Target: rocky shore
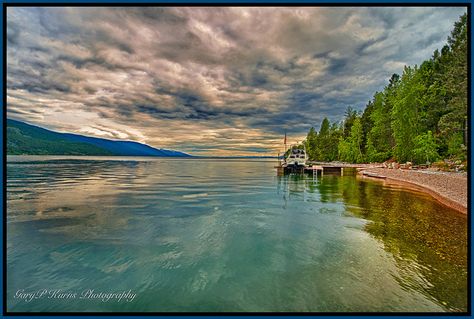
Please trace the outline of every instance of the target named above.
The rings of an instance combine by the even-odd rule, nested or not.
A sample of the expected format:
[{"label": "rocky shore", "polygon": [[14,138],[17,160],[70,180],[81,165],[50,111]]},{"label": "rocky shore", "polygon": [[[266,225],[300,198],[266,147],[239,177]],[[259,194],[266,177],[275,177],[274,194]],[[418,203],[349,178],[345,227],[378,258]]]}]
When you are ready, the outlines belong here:
[{"label": "rocky shore", "polygon": [[395,184],[422,191],[427,192],[444,205],[448,206],[464,214],[467,214],[468,192],[467,186],[468,184],[467,173],[436,172],[425,170],[408,170],[380,168],[364,168],[359,170],[359,174],[369,174],[369,176],[380,176],[389,184]]}]

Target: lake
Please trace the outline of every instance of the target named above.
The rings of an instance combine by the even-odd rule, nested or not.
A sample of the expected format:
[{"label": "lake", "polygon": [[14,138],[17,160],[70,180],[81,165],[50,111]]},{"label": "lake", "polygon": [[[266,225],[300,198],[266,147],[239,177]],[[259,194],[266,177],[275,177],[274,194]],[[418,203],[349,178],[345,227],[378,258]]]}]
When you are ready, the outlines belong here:
[{"label": "lake", "polygon": [[[170,311],[243,312],[289,311],[294,312],[394,312],[421,311],[426,312],[467,311],[467,220],[465,216],[441,205],[425,194],[386,186],[380,182],[361,179],[352,174],[343,176],[327,175],[320,177],[291,175],[276,176],[275,160],[138,158],[10,156],[7,165],[7,310],[12,311],[63,311],[166,312]],[[121,292],[127,293],[128,299],[116,297]],[[27,293],[39,297],[28,300]]]}]

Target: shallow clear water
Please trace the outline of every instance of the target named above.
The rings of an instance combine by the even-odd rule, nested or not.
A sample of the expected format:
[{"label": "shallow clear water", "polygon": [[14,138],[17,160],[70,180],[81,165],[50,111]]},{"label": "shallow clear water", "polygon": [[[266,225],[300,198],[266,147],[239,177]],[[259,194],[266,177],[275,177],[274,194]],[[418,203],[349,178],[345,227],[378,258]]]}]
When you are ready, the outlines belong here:
[{"label": "shallow clear water", "polygon": [[[91,158],[87,160],[16,156],[7,158],[7,308],[11,311],[357,311],[467,311],[467,225],[465,216],[440,205],[426,195],[383,186],[380,182],[361,180],[353,176],[276,176],[273,160],[241,160],[116,158]],[[79,298],[86,289],[107,293],[130,291],[137,295],[132,301],[109,299]],[[18,292],[31,293],[45,289],[78,295],[71,297],[45,295],[28,303]]]}]

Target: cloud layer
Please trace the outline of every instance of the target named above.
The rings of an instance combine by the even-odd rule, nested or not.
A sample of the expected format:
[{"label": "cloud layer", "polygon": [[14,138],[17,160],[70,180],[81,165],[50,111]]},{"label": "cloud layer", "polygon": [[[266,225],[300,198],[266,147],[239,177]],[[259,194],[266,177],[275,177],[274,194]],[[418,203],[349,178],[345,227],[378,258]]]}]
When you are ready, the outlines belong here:
[{"label": "cloud layer", "polygon": [[429,58],[434,49],[443,47],[455,21],[465,12],[465,8],[397,8],[260,8],[256,7],[204,8],[22,8],[8,7],[7,13],[7,116],[53,129],[109,138],[135,140],[157,147],[172,148],[199,155],[274,155],[281,148],[283,134],[287,130],[291,141],[301,140],[311,126],[318,127],[324,116],[335,122],[341,120],[348,105],[361,110],[376,90],[381,90],[392,73],[401,73],[405,64],[412,65]]}]

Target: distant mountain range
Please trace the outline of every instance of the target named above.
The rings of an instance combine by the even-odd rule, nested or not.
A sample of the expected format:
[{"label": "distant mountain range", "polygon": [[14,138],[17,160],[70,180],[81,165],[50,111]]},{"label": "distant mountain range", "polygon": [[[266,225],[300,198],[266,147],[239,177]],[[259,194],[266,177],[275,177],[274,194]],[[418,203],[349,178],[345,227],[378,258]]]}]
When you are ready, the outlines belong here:
[{"label": "distant mountain range", "polygon": [[104,155],[117,156],[146,156],[169,157],[191,157],[191,155],[178,151],[163,149],[157,149],[147,145],[131,141],[118,141],[67,133],[62,133],[56,132],[15,120],[7,119],[7,154],[12,155],[93,155],[100,156]]}]

